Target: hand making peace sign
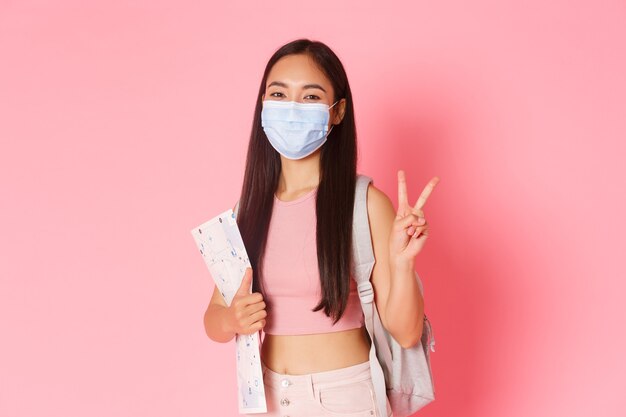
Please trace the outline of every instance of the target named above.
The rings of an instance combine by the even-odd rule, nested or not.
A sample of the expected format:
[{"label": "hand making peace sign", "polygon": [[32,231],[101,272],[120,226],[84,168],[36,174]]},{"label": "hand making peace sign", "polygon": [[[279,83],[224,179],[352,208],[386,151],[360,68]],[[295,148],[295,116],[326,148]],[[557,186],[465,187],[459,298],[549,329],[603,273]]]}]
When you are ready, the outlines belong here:
[{"label": "hand making peace sign", "polygon": [[393,262],[397,260],[404,261],[411,263],[413,259],[422,249],[428,236],[428,224],[424,217],[423,208],[428,198],[439,181],[439,177],[434,177],[426,186],[419,197],[414,207],[411,207],[408,202],[407,189],[404,170],[398,172],[398,208],[389,239],[389,248],[390,260]]}]

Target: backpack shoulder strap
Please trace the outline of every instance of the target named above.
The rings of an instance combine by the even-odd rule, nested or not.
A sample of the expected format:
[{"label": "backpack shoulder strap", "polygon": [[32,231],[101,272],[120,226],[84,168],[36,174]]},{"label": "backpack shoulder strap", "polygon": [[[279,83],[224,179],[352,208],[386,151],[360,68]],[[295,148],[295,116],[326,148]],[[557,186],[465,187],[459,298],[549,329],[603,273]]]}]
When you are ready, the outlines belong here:
[{"label": "backpack shoulder strap", "polygon": [[[375,262],[371,240],[371,236],[368,217],[367,206],[367,192],[369,184],[372,180],[370,177],[359,174],[356,181],[353,217],[353,227],[352,236],[354,271],[357,284],[368,282]],[[361,296],[367,296],[366,293]],[[373,300],[373,292],[371,295]],[[362,286],[367,288],[367,285]]]},{"label": "backpack shoulder strap", "polygon": [[370,278],[375,262],[368,216],[367,203],[367,192],[369,183],[373,182],[370,177],[358,174],[356,183],[352,233],[352,251],[354,274],[364,316],[365,326],[371,341],[369,356],[370,368],[378,412],[377,415],[387,416],[387,394],[386,390],[387,382],[385,373],[389,374],[392,364],[392,358],[385,334],[385,330],[380,320],[374,300],[374,293]]}]

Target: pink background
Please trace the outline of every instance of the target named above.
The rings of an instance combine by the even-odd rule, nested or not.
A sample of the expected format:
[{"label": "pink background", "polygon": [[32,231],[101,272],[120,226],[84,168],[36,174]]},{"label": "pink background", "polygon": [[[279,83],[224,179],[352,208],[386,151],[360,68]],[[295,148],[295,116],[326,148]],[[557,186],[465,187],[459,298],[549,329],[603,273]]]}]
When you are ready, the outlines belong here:
[{"label": "pink background", "polygon": [[434,174],[442,179],[425,208],[433,234],[416,267],[424,281],[427,312],[433,323],[437,344],[433,359],[437,398],[419,416],[624,416],[625,334],[624,285],[626,81],[626,4],[622,1],[500,1],[374,2],[354,1],[278,2],[122,1],[100,2],[0,1],[0,338],[0,416],[237,416],[233,345],[213,343],[204,333],[202,318],[214,285],[189,232],[191,228],[233,205],[240,189],[255,97],[266,61],[279,46],[300,36],[321,40],[335,50],[346,67],[354,95],[360,155],[359,172],[366,173],[397,204],[396,170],[406,169],[411,201]]}]

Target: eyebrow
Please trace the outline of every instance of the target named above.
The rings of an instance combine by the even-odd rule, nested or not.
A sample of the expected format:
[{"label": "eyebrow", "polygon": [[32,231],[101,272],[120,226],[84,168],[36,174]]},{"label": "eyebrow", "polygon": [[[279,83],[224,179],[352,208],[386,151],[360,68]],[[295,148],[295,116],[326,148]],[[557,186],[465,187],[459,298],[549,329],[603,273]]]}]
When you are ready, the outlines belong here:
[{"label": "eyebrow", "polygon": [[[326,94],[326,90],[323,87],[318,84],[307,84],[303,86],[303,89],[316,88],[321,90],[325,92]],[[284,83],[279,81],[272,81],[268,86],[268,88],[274,85],[280,86],[281,87],[288,88],[287,84]]]}]

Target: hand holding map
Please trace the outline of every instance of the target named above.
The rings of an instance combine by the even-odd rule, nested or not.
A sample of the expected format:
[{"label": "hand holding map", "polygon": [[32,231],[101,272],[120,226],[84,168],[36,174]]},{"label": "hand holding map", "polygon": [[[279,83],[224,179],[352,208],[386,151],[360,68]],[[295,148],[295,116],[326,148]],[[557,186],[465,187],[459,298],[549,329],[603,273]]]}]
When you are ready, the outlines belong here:
[{"label": "hand holding map", "polygon": [[[229,209],[210,220],[191,230],[192,235],[216,285],[226,302],[230,306],[240,287],[247,268],[251,267],[233,211]],[[260,355],[260,340],[258,331],[254,331],[250,334],[236,334],[237,375],[239,414],[256,413],[267,413],[267,408]],[[261,295],[250,294],[252,285],[250,280],[250,285],[242,287],[251,295],[252,300]],[[248,274],[252,275],[251,268]]]},{"label": "hand holding map", "polygon": [[228,328],[233,329],[237,334],[246,335],[257,332],[263,328],[265,324],[266,311],[265,309],[266,305],[264,301],[261,293],[251,293],[252,281],[253,273],[251,268],[246,268],[241,284],[232,301],[230,307],[232,311],[228,317]]}]

